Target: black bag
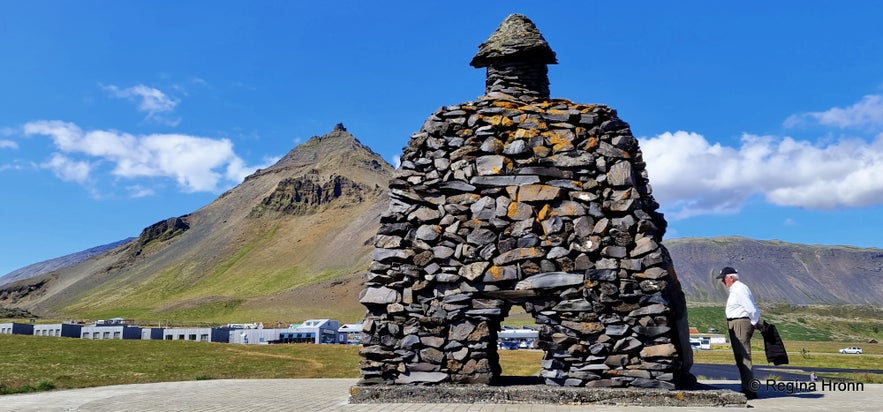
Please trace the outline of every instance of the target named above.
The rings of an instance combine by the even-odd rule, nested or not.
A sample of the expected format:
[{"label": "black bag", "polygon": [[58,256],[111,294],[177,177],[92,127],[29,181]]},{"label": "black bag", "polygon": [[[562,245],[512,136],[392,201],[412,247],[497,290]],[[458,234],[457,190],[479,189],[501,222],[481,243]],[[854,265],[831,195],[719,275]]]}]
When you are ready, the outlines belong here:
[{"label": "black bag", "polygon": [[763,322],[760,330],[763,337],[765,353],[768,363],[772,363],[775,365],[789,364],[787,352],[775,326],[764,321]]}]

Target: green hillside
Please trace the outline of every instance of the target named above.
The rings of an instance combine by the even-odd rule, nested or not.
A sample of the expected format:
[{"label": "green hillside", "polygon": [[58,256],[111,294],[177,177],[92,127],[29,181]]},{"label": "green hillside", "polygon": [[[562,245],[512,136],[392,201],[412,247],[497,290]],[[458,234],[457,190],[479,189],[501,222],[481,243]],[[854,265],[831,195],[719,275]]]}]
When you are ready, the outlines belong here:
[{"label": "green hillside", "polygon": [[[776,326],[782,338],[786,340],[807,341],[868,341],[872,339],[879,341],[883,338],[883,308],[868,305],[807,306],[784,304],[773,304],[771,305],[761,305],[762,319]],[[704,333],[713,328],[725,334],[726,322],[724,318],[724,304],[693,306],[688,308],[689,324]]]}]

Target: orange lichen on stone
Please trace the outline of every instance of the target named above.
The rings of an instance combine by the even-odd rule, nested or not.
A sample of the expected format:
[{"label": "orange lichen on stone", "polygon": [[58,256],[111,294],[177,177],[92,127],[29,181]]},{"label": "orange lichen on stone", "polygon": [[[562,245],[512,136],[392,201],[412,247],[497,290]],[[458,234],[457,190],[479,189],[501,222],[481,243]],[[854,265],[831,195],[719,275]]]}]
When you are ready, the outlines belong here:
[{"label": "orange lichen on stone", "polygon": [[450,359],[448,360],[447,361],[447,365],[448,369],[454,372],[456,372],[462,369],[462,363],[454,359]]},{"label": "orange lichen on stone", "polygon": [[606,327],[600,322],[583,322],[567,321],[563,321],[562,325],[570,329],[574,330],[579,331],[586,334],[592,334],[604,331]]},{"label": "orange lichen on stone", "polygon": [[545,220],[553,216],[553,211],[550,205],[547,204],[543,206],[543,208],[538,212],[537,217],[537,219],[541,221]]},{"label": "orange lichen on stone", "polygon": [[519,202],[511,202],[507,209],[507,217],[512,220],[523,220],[528,218],[532,216],[533,212],[533,207],[527,204]]},{"label": "orange lichen on stone", "polygon": [[586,128],[582,127],[575,127],[573,132],[577,138],[585,138],[588,131]]},{"label": "orange lichen on stone", "polygon": [[565,110],[555,109],[550,109],[546,112],[549,114],[554,115],[569,115],[569,111]]},{"label": "orange lichen on stone", "polygon": [[546,130],[548,127],[546,123],[540,119],[533,117],[527,117],[521,121],[520,126],[521,128],[530,129]]},{"label": "orange lichen on stone", "polygon": [[536,113],[541,111],[541,109],[540,108],[533,105],[526,105],[518,108],[518,110],[520,110],[524,112],[532,112]]},{"label": "orange lichen on stone", "polygon": [[535,247],[529,247],[531,248],[514,249],[518,251],[517,255],[521,258],[532,258],[542,256],[544,255],[544,251]]},{"label": "orange lichen on stone", "polygon": [[513,169],[513,162],[508,157],[497,155],[489,155],[478,158],[476,170],[479,175],[484,176],[505,174]]},{"label": "orange lichen on stone", "polygon": [[481,116],[482,120],[494,126],[498,126],[509,127],[513,125],[514,123],[510,117],[499,115],[495,115],[493,116]]},{"label": "orange lichen on stone", "polygon": [[584,150],[588,151],[592,151],[598,148],[600,143],[600,140],[595,136],[590,136],[583,147]]},{"label": "orange lichen on stone", "polygon": [[524,129],[518,128],[514,134],[514,138],[519,139],[523,138],[528,139],[537,136],[540,132],[536,129]]},{"label": "orange lichen on stone", "polygon": [[570,130],[558,129],[541,133],[553,147],[552,148],[553,152],[557,152],[574,150],[574,146],[572,142],[573,138],[573,134]]},{"label": "orange lichen on stone", "polygon": [[518,103],[509,101],[498,100],[492,102],[493,106],[509,109],[518,109],[520,105]]},{"label": "orange lichen on stone", "polygon": [[562,141],[571,141],[574,135],[572,131],[567,129],[553,129],[555,130],[546,131],[541,134],[546,137],[551,144],[555,144]]},{"label": "orange lichen on stone", "polygon": [[491,266],[487,271],[486,274],[490,276],[494,279],[497,280],[502,280],[504,277],[504,270],[502,267],[494,265],[495,266]]},{"label": "orange lichen on stone", "polygon": [[535,156],[540,157],[548,157],[552,150],[545,146],[536,146],[532,148]]},{"label": "orange lichen on stone", "polygon": [[561,192],[560,188],[553,186],[538,184],[531,184],[518,187],[518,191],[516,201],[544,201],[556,199],[560,196]]},{"label": "orange lichen on stone", "polygon": [[[570,201],[572,202],[562,202],[563,204],[557,209],[559,214],[563,216],[578,216],[580,213],[585,211],[577,203]],[[572,181],[572,183],[581,184],[580,182],[576,181]]]},{"label": "orange lichen on stone", "polygon": [[496,138],[492,138],[485,142],[482,148],[485,149],[485,145],[488,152],[497,154],[501,153],[504,147],[504,142]]}]

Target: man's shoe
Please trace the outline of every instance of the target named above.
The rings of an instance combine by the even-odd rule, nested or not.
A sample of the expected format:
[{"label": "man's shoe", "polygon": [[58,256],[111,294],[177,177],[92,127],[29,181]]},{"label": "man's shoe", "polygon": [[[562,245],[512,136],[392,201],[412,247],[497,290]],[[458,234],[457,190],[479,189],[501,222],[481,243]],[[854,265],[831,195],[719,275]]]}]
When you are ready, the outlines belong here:
[{"label": "man's shoe", "polygon": [[758,397],[757,393],[755,392],[746,391],[744,392],[743,392],[746,396],[748,400],[750,400],[757,399]]}]

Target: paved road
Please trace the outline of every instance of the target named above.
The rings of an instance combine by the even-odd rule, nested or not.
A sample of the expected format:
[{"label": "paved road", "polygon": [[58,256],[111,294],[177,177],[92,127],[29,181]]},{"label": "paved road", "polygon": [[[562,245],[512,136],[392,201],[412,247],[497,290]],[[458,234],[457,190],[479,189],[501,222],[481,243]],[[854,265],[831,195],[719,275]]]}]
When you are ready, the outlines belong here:
[{"label": "paved road", "polygon": [[[276,379],[272,380],[217,380],[125,385],[14,395],[0,396],[0,411],[92,411],[96,412],[125,411],[341,411],[349,412],[430,411],[459,412],[594,411],[624,412],[629,411],[647,412],[658,408],[612,406],[509,404],[348,404],[349,388],[356,383],[356,379]],[[847,388],[790,393],[774,388],[760,388],[760,399],[748,401],[754,411],[792,411],[809,412],[856,411],[883,411],[883,384],[867,384],[860,388]],[[721,389],[738,390],[738,381],[703,381],[702,383]],[[675,408],[659,408],[679,412],[718,411],[722,408],[704,407],[679,407]]]},{"label": "paved road", "polygon": [[[832,373],[864,373],[883,374],[883,370],[861,370],[830,368],[815,368],[784,366],[760,365],[755,364],[753,369],[755,377],[761,381],[765,381],[770,378],[778,380],[795,381],[806,381],[811,372],[815,372],[819,378],[830,378]],[[739,380],[739,375],[738,370],[735,365],[703,364],[694,364],[690,372],[696,376],[708,380]]]}]

